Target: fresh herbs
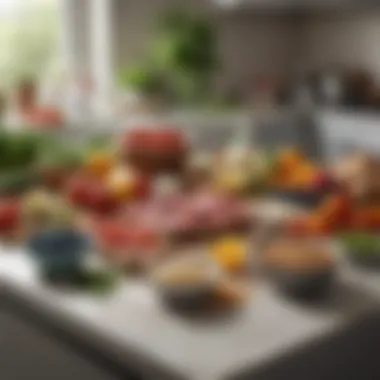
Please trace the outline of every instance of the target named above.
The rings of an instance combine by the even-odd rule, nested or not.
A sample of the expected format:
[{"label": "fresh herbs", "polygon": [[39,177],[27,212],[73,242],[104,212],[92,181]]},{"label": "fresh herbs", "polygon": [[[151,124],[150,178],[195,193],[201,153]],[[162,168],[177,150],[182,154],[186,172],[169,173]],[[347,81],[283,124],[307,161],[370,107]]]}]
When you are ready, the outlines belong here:
[{"label": "fresh herbs", "polygon": [[354,233],[348,233],[341,236],[340,235],[340,239],[345,246],[351,253],[356,254],[380,254],[380,237],[376,235],[368,233],[362,232],[356,232]]},{"label": "fresh herbs", "polygon": [[37,156],[41,138],[38,134],[28,132],[0,131],[0,172],[4,171],[24,169],[28,168],[35,160]]}]

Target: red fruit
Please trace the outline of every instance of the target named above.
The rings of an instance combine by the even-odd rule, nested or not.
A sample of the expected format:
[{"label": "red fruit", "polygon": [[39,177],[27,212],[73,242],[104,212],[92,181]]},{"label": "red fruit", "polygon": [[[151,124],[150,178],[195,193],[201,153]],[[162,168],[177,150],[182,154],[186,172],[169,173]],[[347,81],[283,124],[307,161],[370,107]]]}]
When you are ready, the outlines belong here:
[{"label": "red fruit", "polygon": [[68,182],[66,190],[66,194],[69,200],[74,204],[80,206],[86,206],[88,202],[88,192],[89,194],[88,188],[92,187],[92,183],[87,177],[83,176],[76,176],[71,179]]},{"label": "red fruit", "polygon": [[136,175],[134,184],[133,189],[134,197],[140,200],[148,198],[151,193],[152,187],[152,185],[150,179],[146,176],[140,175]]},{"label": "red fruit", "polygon": [[142,150],[158,152],[174,151],[176,152],[181,151],[187,146],[182,132],[173,128],[164,126],[157,129],[141,128],[137,128],[134,130],[128,132],[125,136],[123,140],[122,148],[124,152],[132,150]]},{"label": "red fruit", "polygon": [[327,221],[334,224],[334,226],[340,226],[349,223],[351,219],[352,210],[351,205],[351,199],[344,194],[334,194],[326,199],[321,206],[317,211],[319,218]]},{"label": "red fruit", "polygon": [[334,182],[327,173],[323,172],[319,172],[315,177],[312,184],[312,187],[317,190],[323,190],[327,191],[332,189],[333,187],[334,189]]},{"label": "red fruit", "polygon": [[0,204],[0,232],[6,232],[15,229],[19,226],[20,220],[20,204],[18,200],[9,199],[7,200],[2,200]]},{"label": "red fruit", "polygon": [[93,187],[88,189],[88,207],[94,211],[101,213],[106,213],[111,212],[116,210],[118,204],[114,198],[112,197],[104,186],[98,184]]},{"label": "red fruit", "polygon": [[74,204],[101,213],[107,213],[116,210],[118,204],[108,191],[105,186],[98,181],[92,178],[84,176],[77,176],[69,181],[66,191],[68,199]]}]

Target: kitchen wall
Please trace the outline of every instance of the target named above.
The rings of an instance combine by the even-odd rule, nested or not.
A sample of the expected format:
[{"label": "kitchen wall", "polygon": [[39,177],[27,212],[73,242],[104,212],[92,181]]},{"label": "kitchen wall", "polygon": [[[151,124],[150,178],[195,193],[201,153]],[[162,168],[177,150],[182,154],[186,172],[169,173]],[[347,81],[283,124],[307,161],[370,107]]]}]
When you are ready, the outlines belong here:
[{"label": "kitchen wall", "polygon": [[[374,72],[380,78],[380,11],[332,11],[294,16],[284,13],[270,13],[243,11],[230,13],[216,10],[208,0],[181,0],[180,6],[192,12],[207,13],[219,32],[222,63],[218,82],[222,84],[246,85],[253,73],[262,71],[282,73],[291,70],[302,70],[332,64],[340,64],[364,66]],[[148,54],[151,41],[155,33],[158,16],[173,6],[178,7],[178,0],[114,0],[114,47],[116,67],[140,62]]]},{"label": "kitchen wall", "polygon": [[[284,72],[292,66],[295,49],[293,42],[294,36],[294,21],[292,16],[269,14],[233,13],[225,13],[212,8],[207,0],[182,0],[181,5],[194,12],[206,12],[217,27],[220,38],[221,69],[218,82],[224,85],[240,83],[244,84],[252,73],[261,71]],[[117,60],[118,65],[134,63],[147,55],[151,39],[154,35],[157,15],[170,8],[173,4],[178,6],[178,1],[166,0],[141,0],[131,1],[119,0],[115,9],[115,28]]]},{"label": "kitchen wall", "polygon": [[331,13],[320,14],[307,17],[302,22],[302,40],[300,44],[300,59],[299,63],[302,67],[311,68],[325,64],[345,64],[363,66],[374,72],[380,81],[380,10],[373,11],[362,11]]},{"label": "kitchen wall", "polygon": [[295,55],[298,47],[293,43],[296,36],[296,28],[297,24],[293,17],[279,14],[241,14],[229,15],[219,18],[220,28],[220,50],[226,76],[231,83],[239,82],[243,84],[255,73],[285,73],[293,67]]}]

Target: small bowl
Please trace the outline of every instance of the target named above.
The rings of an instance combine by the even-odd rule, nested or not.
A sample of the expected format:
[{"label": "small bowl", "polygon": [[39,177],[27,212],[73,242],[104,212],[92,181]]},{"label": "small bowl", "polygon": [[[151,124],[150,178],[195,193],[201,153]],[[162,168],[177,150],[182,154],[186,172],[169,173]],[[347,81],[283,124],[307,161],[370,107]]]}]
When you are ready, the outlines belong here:
[{"label": "small bowl", "polygon": [[285,239],[276,242],[274,246],[268,248],[265,265],[269,275],[280,292],[294,298],[301,300],[310,301],[317,300],[326,296],[333,285],[337,268],[336,255],[334,246],[327,240],[321,239],[297,238]]},{"label": "small bowl", "polygon": [[270,196],[276,199],[289,203],[295,204],[305,208],[313,208],[318,206],[322,201],[329,193],[325,191],[294,189],[277,189],[270,192]]},{"label": "small bowl", "polygon": [[39,265],[42,275],[52,280],[70,280],[80,272],[83,267],[85,255],[90,245],[87,237],[80,232],[70,228],[62,229],[55,229],[51,228],[36,233],[27,240],[27,247]]},{"label": "small bowl", "polygon": [[379,271],[380,269],[380,252],[357,252],[352,250],[348,250],[347,255],[352,263],[357,265],[363,268],[373,270]]},{"label": "small bowl", "polygon": [[271,272],[271,276],[276,286],[280,292],[292,298],[302,300],[308,300],[312,301],[321,299],[327,296],[333,285],[335,274],[334,268],[328,268],[324,269],[303,271],[298,271],[286,269],[277,269]]},{"label": "small bowl", "polygon": [[[168,305],[177,309],[185,310],[183,309],[192,310],[207,307],[208,303],[215,293],[216,286],[221,277],[221,269],[210,259],[204,255],[195,255],[187,257],[181,257],[159,265],[153,272],[152,278],[154,285],[163,301]],[[199,271],[199,279],[195,280],[188,280],[181,278],[179,274],[174,274],[178,271],[193,271]],[[171,278],[171,273],[175,275],[176,279]]]},{"label": "small bowl", "polygon": [[[341,238],[341,244],[344,251],[346,255],[350,262],[365,269],[378,270],[380,269],[380,238],[374,232],[365,232],[353,232],[348,235],[348,241],[347,236],[343,235]],[[350,239],[355,238],[353,242]],[[355,240],[359,238],[359,240],[360,241]],[[360,239],[364,239],[362,242]]]}]

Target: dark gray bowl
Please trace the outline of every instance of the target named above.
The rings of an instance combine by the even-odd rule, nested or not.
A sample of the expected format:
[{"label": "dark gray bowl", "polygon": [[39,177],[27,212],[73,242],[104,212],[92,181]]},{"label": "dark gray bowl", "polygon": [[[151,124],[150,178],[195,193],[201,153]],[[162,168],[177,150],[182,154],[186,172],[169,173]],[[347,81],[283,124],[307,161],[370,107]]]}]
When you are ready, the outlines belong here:
[{"label": "dark gray bowl", "polygon": [[194,287],[186,289],[184,288],[175,289],[168,287],[162,286],[158,286],[159,293],[164,303],[171,308],[183,311],[195,312],[196,311],[207,308],[214,293],[214,288],[211,286],[200,286],[196,288]]},{"label": "dark gray bowl", "polygon": [[354,264],[366,269],[377,271],[380,271],[380,252],[365,252],[367,253],[352,251],[354,250],[348,250],[347,255],[350,261]]},{"label": "dark gray bowl", "polygon": [[333,285],[335,272],[333,268],[328,268],[328,269],[304,272],[285,269],[277,269],[271,270],[271,277],[280,292],[290,297],[302,300],[317,300],[327,296]]},{"label": "dark gray bowl", "polygon": [[[211,262],[205,262],[205,266],[209,265],[209,269],[207,271],[207,276],[200,282],[195,284],[175,283],[163,281],[158,274],[160,272],[160,268],[153,274],[152,278],[154,287],[165,304],[173,308],[190,311],[203,308],[203,307],[207,306],[215,292],[215,288],[221,273],[218,267],[210,261]],[[168,264],[169,268],[173,264]]]},{"label": "dark gray bowl", "polygon": [[318,206],[329,192],[325,191],[326,190],[321,191],[313,190],[298,190],[278,189],[274,189],[269,194],[271,198],[277,199],[284,202],[294,204],[304,208],[313,208]]}]

